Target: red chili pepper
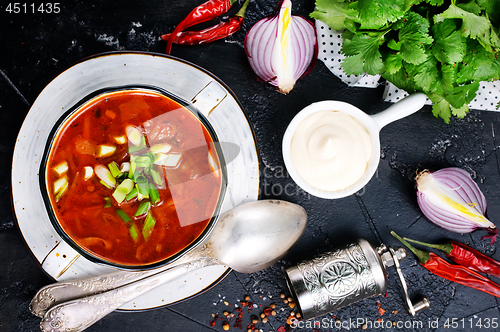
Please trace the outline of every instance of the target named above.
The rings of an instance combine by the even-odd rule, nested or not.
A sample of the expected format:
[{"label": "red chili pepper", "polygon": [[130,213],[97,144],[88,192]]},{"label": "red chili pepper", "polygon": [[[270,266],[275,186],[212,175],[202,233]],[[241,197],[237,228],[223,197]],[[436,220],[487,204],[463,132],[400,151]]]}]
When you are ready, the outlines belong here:
[{"label": "red chili pepper", "polygon": [[394,236],[410,249],[418,258],[421,265],[429,271],[436,275],[451,281],[479,290],[500,298],[500,286],[482,275],[462,265],[452,265],[434,253],[420,250],[415,248],[402,238],[398,236],[395,232],[390,232]]},{"label": "red chili pepper", "polygon": [[[238,13],[227,21],[222,22],[206,29],[195,31],[185,31],[179,32],[173,41],[173,43],[185,45],[195,45],[207,43],[229,36],[239,30],[243,27],[246,8],[250,0],[247,0]],[[167,42],[173,34],[166,34],[160,37]]]},{"label": "red chili pepper", "polygon": [[231,7],[237,0],[209,0],[204,3],[198,6],[189,13],[177,26],[172,33],[170,38],[167,44],[166,50],[166,54],[170,54],[171,48],[175,38],[172,37],[176,36],[180,32],[187,28],[197,24],[209,21],[227,12]]},{"label": "red chili pepper", "polygon": [[477,272],[485,273],[493,276],[500,277],[500,262],[497,261],[483,254],[478,251],[459,242],[451,240],[443,244],[430,244],[406,238],[405,240],[441,250],[451,259],[456,263],[466,267]]},{"label": "red chili pepper", "polygon": [[[229,21],[223,22],[206,29],[197,31],[186,31],[180,32],[174,40],[173,43],[177,44],[186,45],[195,45],[207,43],[220,39],[224,38],[232,34],[240,29],[243,25],[243,18],[238,16],[231,17]],[[164,40],[168,40],[172,34],[166,34],[160,37]]]}]

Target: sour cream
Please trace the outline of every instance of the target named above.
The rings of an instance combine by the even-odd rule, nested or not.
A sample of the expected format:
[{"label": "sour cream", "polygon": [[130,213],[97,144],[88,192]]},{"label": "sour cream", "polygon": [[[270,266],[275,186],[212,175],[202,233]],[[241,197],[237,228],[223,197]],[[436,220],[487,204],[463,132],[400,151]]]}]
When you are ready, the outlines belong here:
[{"label": "sour cream", "polygon": [[371,155],[371,140],[365,128],[352,117],[340,111],[327,110],[314,113],[306,117],[298,126],[292,137],[290,149],[290,156],[294,167],[301,178],[315,188],[326,191],[337,191],[345,189],[357,182],[365,172]]}]

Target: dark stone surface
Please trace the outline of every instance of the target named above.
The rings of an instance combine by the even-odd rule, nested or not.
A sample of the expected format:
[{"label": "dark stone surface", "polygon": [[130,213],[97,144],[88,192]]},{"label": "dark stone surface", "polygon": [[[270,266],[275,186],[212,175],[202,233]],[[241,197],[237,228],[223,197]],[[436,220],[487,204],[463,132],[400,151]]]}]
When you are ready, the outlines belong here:
[{"label": "dark stone surface", "polygon": [[[428,106],[421,111],[384,128],[381,133],[382,158],[377,174],[359,195],[330,201],[299,193],[287,194],[278,190],[293,182],[286,172],[281,154],[281,140],[288,123],[299,110],[313,102],[328,99],[347,101],[374,115],[390,105],[382,101],[382,87],[374,89],[349,88],[337,79],[320,61],[309,75],[300,80],[288,95],[282,95],[270,86],[258,81],[248,65],[243,47],[244,34],[254,22],[273,11],[276,1],[256,0],[249,5],[246,24],[241,32],[225,40],[202,46],[183,47],[175,46],[172,54],[206,68],[220,78],[236,93],[254,126],[263,161],[262,198],[277,198],[301,204],[308,211],[309,221],[305,234],[285,258],[273,267],[261,272],[247,275],[233,272],[211,289],[190,300],[153,311],[130,313],[114,312],[87,331],[222,331],[222,318],[214,321],[213,314],[221,318],[224,309],[237,314],[234,307],[248,294],[257,306],[251,313],[244,307],[242,327],[246,329],[253,315],[258,315],[274,301],[277,305],[277,316],[271,316],[267,324],[257,323],[258,330],[273,331],[285,325],[290,308],[278,297],[281,292],[288,294],[283,269],[290,265],[363,236],[375,245],[381,240],[388,245],[399,245],[390,234],[390,230],[429,242],[453,239],[466,243],[499,260],[498,244],[492,245],[480,239],[484,232],[460,235],[433,226],[419,211],[413,188],[413,179],[416,171],[425,168],[436,169],[449,166],[462,167],[472,174],[488,199],[488,213],[494,223],[500,214],[500,182],[499,153],[500,113],[473,111],[463,120],[453,119],[449,126],[433,117]],[[0,121],[2,128],[0,132],[0,194],[0,331],[37,331],[39,320],[28,312],[28,303],[40,287],[51,282],[31,255],[15,225],[10,202],[10,169],[15,139],[30,106],[47,83],[57,75],[82,58],[106,51],[120,50],[163,51],[166,44],[158,39],[161,34],[172,31],[175,26],[201,0],[165,1],[123,1],[72,0],[62,2],[60,14],[34,13],[9,14],[5,11],[8,1],[0,5]],[[385,321],[402,322],[406,327],[400,331],[469,331],[486,329],[467,325],[473,322],[500,319],[499,300],[492,296],[436,277],[418,265],[414,255],[401,263],[412,295],[429,297],[432,308],[412,318],[405,312],[395,276],[391,270],[389,291],[386,296],[373,297],[323,317],[343,322],[359,318],[374,322],[381,317]],[[314,1],[295,0],[293,13],[307,16],[313,9]],[[443,329],[443,324],[452,319],[459,321],[457,328]],[[378,312],[377,300],[386,312],[382,317]],[[231,330],[238,330],[233,317],[230,321]],[[429,325],[429,321],[440,323],[438,328]],[[334,328],[317,328],[322,331],[338,330]]]}]

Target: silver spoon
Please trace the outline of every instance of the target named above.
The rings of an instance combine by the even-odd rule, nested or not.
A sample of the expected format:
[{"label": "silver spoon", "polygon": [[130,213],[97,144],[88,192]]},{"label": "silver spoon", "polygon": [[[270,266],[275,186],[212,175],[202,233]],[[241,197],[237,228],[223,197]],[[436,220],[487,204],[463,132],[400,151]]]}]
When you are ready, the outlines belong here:
[{"label": "silver spoon", "polygon": [[[207,243],[201,247],[195,249],[181,260],[177,265],[169,269],[105,292],[64,302],[54,306],[46,313],[40,324],[42,331],[50,332],[69,331],[75,332],[82,331],[124,304],[164,283],[195,269],[212,265],[227,265],[239,272],[250,273],[262,270],[272,265],[283,256],[302,234],[307,222],[307,216],[304,209],[296,204],[275,200],[263,200],[248,203],[238,206],[225,213],[217,223]],[[113,273],[115,279],[120,273],[124,275],[129,272]]]}]

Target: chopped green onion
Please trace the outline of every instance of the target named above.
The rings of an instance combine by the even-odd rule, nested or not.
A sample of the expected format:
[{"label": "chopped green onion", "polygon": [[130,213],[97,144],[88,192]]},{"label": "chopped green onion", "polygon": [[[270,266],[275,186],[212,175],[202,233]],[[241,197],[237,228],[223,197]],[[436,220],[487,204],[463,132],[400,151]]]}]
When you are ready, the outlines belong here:
[{"label": "chopped green onion", "polygon": [[150,172],[150,174],[153,180],[158,186],[162,186],[163,184],[162,178],[158,170],[154,169],[151,169]]},{"label": "chopped green onion", "polygon": [[149,211],[145,219],[144,225],[142,231],[143,236],[146,242],[147,241],[148,241],[151,236],[154,229],[154,227],[156,223],[156,221],[154,217],[151,212],[152,211]]},{"label": "chopped green onion", "polygon": [[137,209],[134,215],[136,217],[140,217],[138,216],[144,215],[149,212],[149,211],[151,207],[151,202],[149,201],[144,201],[146,202],[142,202]]},{"label": "chopped green onion", "polygon": [[129,232],[133,240],[136,241],[138,237],[138,233],[139,233],[137,226],[134,224],[132,219],[127,215],[125,211],[121,209],[117,209],[116,212],[119,217],[125,222],[129,230]]},{"label": "chopped green onion", "polygon": [[112,206],[112,203],[110,198],[109,197],[105,197],[104,199],[105,201],[104,208],[107,208]]},{"label": "chopped green onion", "polygon": [[127,194],[117,189],[115,189],[115,190],[112,194],[113,197],[119,205],[121,203],[125,200]]},{"label": "chopped green onion", "polygon": [[64,194],[69,186],[69,184],[66,176],[63,177],[59,179],[54,182],[54,192],[56,200],[57,201],[59,201],[60,197]]},{"label": "chopped green onion", "polygon": [[133,222],[132,224],[129,228],[129,232],[131,236],[134,241],[135,242],[136,242],[139,234],[139,230],[135,224]]},{"label": "chopped green onion", "polygon": [[132,155],[131,157],[130,164],[130,168],[128,173],[128,177],[132,179],[134,178],[134,174],[136,169],[136,165],[134,160],[132,159]]},{"label": "chopped green onion", "polygon": [[127,178],[119,184],[115,190],[112,195],[119,204],[123,202],[124,199],[125,201],[126,196],[134,187],[134,182],[130,179]]},{"label": "chopped green onion", "polygon": [[125,129],[126,134],[129,141],[131,143],[136,146],[140,146],[143,141],[144,141],[144,137],[142,133],[137,127],[130,125],[128,125]]},{"label": "chopped green onion", "polygon": [[108,168],[110,171],[112,176],[116,178],[120,175],[121,175],[121,172],[119,168],[118,167],[117,163],[114,161],[112,161],[112,162],[108,164]]},{"label": "chopped green onion", "polygon": [[150,167],[152,163],[151,158],[148,156],[140,156],[135,159],[136,167],[142,167],[147,168],[145,167]]},{"label": "chopped green onion", "polygon": [[133,180],[126,178],[128,179],[123,180],[121,184],[117,187],[117,190],[119,190],[126,194],[127,194],[134,189],[134,181],[131,181]]},{"label": "chopped green onion", "polygon": [[136,186],[138,190],[138,194],[140,194],[142,198],[149,198],[149,191],[150,185],[146,178],[142,175],[136,179]]},{"label": "chopped green onion", "polygon": [[114,188],[112,187],[107,183],[102,180],[98,181],[104,186],[109,189],[110,189]]},{"label": "chopped green onion", "polygon": [[131,145],[133,146],[129,146],[128,151],[130,153],[134,153],[142,150],[146,147],[145,145],[141,145],[137,146]]},{"label": "chopped green onion", "polygon": [[101,181],[106,187],[111,188],[115,187],[116,183],[116,180],[112,175],[108,168],[102,165],[97,165],[93,168],[95,173]]},{"label": "chopped green onion", "polygon": [[149,194],[150,192],[150,198],[153,205],[156,206],[161,200],[158,190],[155,188],[150,188]]},{"label": "chopped green onion", "polygon": [[54,194],[58,194],[60,192],[68,185],[68,181],[66,176],[60,178],[54,182]]},{"label": "chopped green onion", "polygon": [[137,187],[136,189],[135,187],[127,194],[125,199],[128,201],[129,201],[134,198],[137,197],[138,193]]},{"label": "chopped green onion", "polygon": [[116,212],[116,213],[124,222],[128,223],[132,222],[132,219],[127,215],[125,211],[121,209],[117,209]]}]

